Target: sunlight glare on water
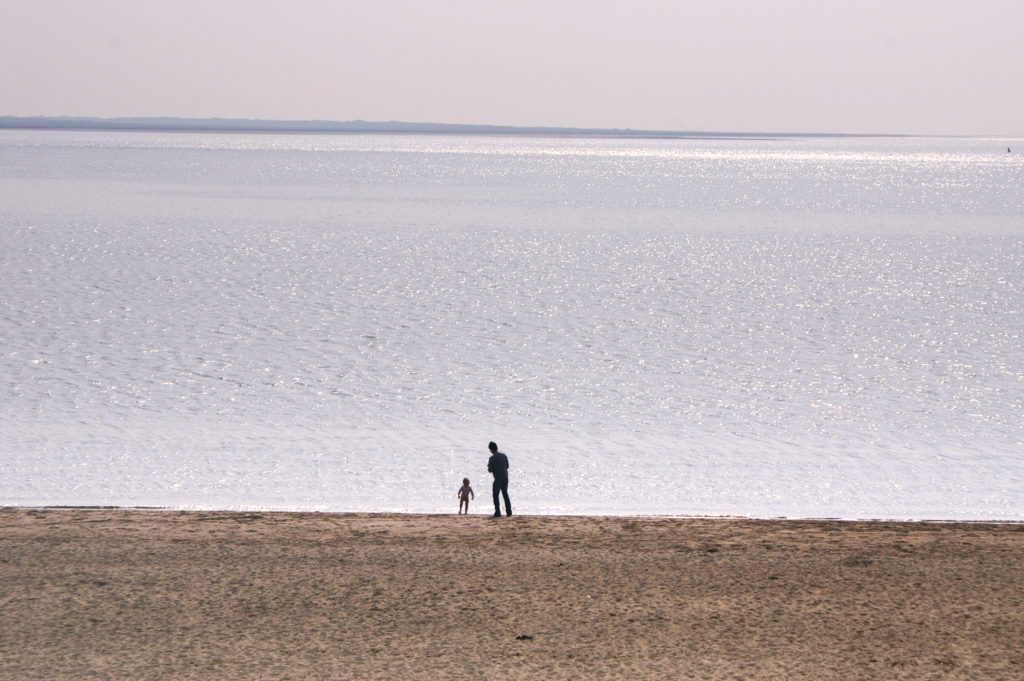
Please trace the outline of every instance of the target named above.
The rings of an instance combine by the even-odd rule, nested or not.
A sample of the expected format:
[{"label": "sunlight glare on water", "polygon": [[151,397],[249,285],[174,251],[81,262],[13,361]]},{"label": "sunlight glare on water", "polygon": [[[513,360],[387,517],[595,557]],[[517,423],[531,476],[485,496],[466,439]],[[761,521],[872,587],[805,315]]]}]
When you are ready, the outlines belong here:
[{"label": "sunlight glare on water", "polygon": [[512,460],[513,502],[526,513],[729,514],[757,516],[1021,519],[1024,514],[1024,366],[1021,277],[1024,165],[1003,140],[840,138],[632,140],[418,136],[5,132],[0,135],[0,263],[6,294],[0,303],[2,503],[433,512],[449,510],[462,477],[471,477],[486,511],[486,442],[496,439]]}]

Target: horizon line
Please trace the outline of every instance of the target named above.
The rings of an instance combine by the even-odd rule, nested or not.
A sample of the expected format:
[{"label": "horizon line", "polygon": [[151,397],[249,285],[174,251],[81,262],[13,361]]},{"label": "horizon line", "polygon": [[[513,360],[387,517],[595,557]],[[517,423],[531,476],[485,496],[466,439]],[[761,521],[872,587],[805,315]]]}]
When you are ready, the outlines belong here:
[{"label": "horizon line", "polygon": [[[213,132],[393,134],[474,134],[625,138],[652,139],[831,137],[867,138],[878,137],[913,137],[926,136],[907,133],[791,132],[674,130],[554,126],[529,126],[482,124],[355,120],[339,121],[318,119],[296,120],[211,117],[206,118],[149,116],[143,117],[33,116],[0,116],[0,129],[148,131],[173,132]],[[978,135],[925,135],[935,137],[978,137]]]}]

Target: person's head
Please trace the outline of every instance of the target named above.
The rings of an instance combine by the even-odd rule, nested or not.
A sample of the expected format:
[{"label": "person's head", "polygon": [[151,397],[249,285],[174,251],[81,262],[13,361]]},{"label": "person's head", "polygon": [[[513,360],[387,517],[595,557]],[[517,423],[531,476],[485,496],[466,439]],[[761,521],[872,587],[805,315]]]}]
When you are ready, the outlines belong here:
[{"label": "person's head", "polygon": [[464,478],[463,480],[463,484],[464,486],[468,486],[470,483],[469,479],[468,478]]},{"label": "person's head", "polygon": [[493,453],[497,452],[498,448],[495,442],[491,441],[488,446],[489,450]]}]

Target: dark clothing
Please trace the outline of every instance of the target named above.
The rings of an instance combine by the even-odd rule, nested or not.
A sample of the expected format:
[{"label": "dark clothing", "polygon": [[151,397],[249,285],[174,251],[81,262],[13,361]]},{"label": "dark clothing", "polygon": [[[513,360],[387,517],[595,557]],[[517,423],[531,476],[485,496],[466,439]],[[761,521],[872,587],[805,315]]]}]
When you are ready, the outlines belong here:
[{"label": "dark clothing", "polygon": [[507,477],[503,479],[495,479],[492,484],[492,490],[495,513],[496,516],[501,515],[499,501],[502,496],[504,501],[506,516],[512,516],[510,500],[508,493],[508,481]]},{"label": "dark clothing", "polygon": [[488,460],[488,471],[492,473],[494,479],[492,487],[493,498],[496,516],[501,514],[500,504],[499,506],[500,496],[504,501],[505,511],[507,516],[512,515],[511,506],[508,491],[508,473],[509,463],[506,455],[499,452],[494,452]]},{"label": "dark clothing", "polygon": [[491,472],[496,480],[501,479],[508,480],[508,474],[509,464],[506,454],[499,452],[492,454],[488,461],[488,471]]}]

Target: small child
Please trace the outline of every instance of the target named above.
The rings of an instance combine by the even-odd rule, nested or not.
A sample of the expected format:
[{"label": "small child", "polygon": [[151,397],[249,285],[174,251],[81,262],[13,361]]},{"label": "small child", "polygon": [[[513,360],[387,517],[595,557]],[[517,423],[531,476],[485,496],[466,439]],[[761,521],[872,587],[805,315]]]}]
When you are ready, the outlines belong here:
[{"label": "small child", "polygon": [[465,513],[468,514],[469,502],[471,498],[475,498],[474,492],[470,486],[470,482],[468,478],[463,478],[463,485],[458,492],[458,497],[460,501],[459,510],[459,514],[463,514],[463,506],[465,506]]}]

